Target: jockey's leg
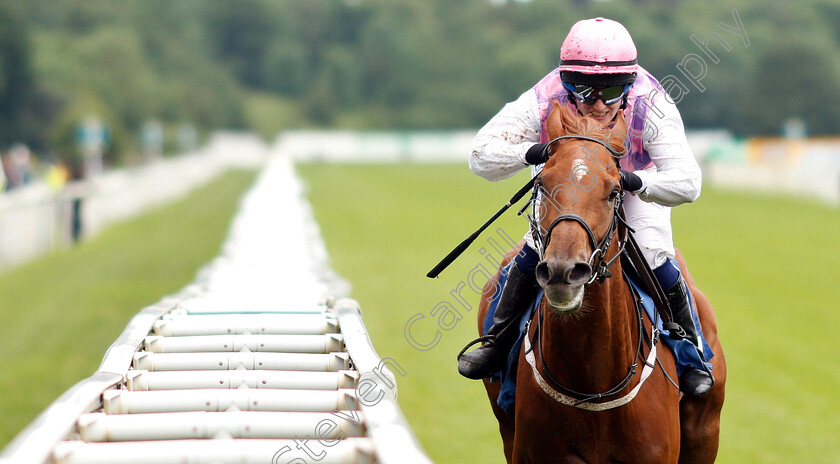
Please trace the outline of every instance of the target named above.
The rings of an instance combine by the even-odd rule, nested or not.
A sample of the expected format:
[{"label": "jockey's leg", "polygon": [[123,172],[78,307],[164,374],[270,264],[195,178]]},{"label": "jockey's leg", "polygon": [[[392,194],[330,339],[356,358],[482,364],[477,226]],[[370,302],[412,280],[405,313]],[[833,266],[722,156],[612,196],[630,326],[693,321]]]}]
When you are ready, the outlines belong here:
[{"label": "jockey's leg", "polygon": [[484,341],[483,345],[468,353],[461,353],[458,357],[458,370],[462,376],[472,379],[480,379],[491,376],[502,368],[514,343],[518,337],[518,322],[521,316],[531,305],[539,290],[535,275],[535,268],[540,258],[533,249],[526,245],[520,253],[515,257],[514,264],[510,266],[506,282],[502,291],[493,319],[493,324],[482,337],[470,343],[467,348],[478,341]]},{"label": "jockey's leg", "polygon": [[[661,266],[655,269],[654,273],[663,289],[670,305],[674,322],[680,326],[682,333],[675,334],[671,331],[672,338],[689,340],[696,350],[701,362],[705,363],[704,346],[699,325],[699,320],[689,298],[687,285],[674,261],[669,260]],[[701,395],[707,393],[714,384],[714,379],[711,373],[711,369],[692,365],[684,367],[679,378],[681,391],[690,395]]]},{"label": "jockey's leg", "polygon": [[704,343],[695,310],[691,304],[687,286],[675,262],[670,261],[675,257],[670,219],[670,208],[658,204],[645,202],[635,196],[627,196],[624,203],[625,213],[628,224],[636,231],[634,235],[643,255],[650,266],[666,294],[673,313],[674,321],[682,327],[686,335],[685,339],[695,348],[686,349],[682,345],[686,341],[680,340],[669,344],[673,351],[676,359],[681,391],[690,395],[702,395],[710,389],[714,382],[708,361],[713,355],[710,350],[708,358],[704,353]]}]

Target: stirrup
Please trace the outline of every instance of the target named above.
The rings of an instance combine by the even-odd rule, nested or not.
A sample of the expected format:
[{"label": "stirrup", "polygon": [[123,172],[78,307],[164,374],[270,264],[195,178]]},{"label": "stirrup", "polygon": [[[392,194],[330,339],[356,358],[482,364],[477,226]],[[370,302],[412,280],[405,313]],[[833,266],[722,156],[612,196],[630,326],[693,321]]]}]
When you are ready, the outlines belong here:
[{"label": "stirrup", "polygon": [[456,359],[460,360],[460,359],[469,348],[478,343],[494,340],[493,341],[497,338],[493,335],[485,335],[478,338],[468,343],[458,354]]}]

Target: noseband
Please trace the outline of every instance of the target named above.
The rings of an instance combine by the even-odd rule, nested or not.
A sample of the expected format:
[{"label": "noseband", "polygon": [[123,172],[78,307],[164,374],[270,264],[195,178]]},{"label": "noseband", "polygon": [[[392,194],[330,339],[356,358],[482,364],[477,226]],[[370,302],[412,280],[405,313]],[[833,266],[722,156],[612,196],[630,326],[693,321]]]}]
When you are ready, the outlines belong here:
[{"label": "noseband", "polygon": [[[604,236],[598,242],[592,229],[582,217],[576,214],[562,214],[555,218],[544,233],[540,232],[541,227],[537,216],[538,199],[541,194],[550,195],[539,178],[534,184],[532,196],[526,207],[531,204],[533,208],[533,214],[528,216],[531,233],[541,260],[545,258],[545,252],[550,242],[552,230],[563,221],[574,221],[581,225],[587,235],[593,252],[588,263],[593,272],[585,285],[589,285],[596,280],[602,283],[607,278],[612,275],[608,268],[619,258],[626,242],[628,227],[621,216],[620,212],[624,194],[623,190],[618,191],[614,200],[614,209],[610,224]],[[597,138],[580,135],[565,135],[554,139],[548,144],[550,145],[564,139],[578,139],[596,142],[606,148],[616,160],[616,168],[621,155],[606,143]],[[610,261],[604,261],[616,231],[619,221],[625,228],[624,238],[621,242],[620,251]]]}]

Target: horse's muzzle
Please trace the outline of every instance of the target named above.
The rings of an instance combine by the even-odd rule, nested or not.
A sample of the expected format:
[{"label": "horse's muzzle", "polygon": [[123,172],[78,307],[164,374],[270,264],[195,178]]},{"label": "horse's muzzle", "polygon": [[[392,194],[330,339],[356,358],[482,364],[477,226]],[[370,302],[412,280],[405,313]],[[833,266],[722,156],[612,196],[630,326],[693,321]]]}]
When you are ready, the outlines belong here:
[{"label": "horse's muzzle", "polygon": [[582,301],[584,287],[591,277],[592,269],[588,263],[580,261],[562,261],[555,259],[547,259],[539,263],[536,268],[536,278],[539,285],[545,289],[545,295],[551,307],[555,310],[565,312],[578,310]]}]

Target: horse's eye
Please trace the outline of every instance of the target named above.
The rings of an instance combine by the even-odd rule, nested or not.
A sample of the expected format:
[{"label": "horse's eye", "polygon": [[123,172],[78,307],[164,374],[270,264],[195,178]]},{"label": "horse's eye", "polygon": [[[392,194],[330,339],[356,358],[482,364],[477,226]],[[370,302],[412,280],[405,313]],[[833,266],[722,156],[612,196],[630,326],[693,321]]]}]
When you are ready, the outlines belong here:
[{"label": "horse's eye", "polygon": [[608,201],[614,201],[617,197],[619,194],[619,189],[617,188],[615,188],[610,194],[608,198]]}]

